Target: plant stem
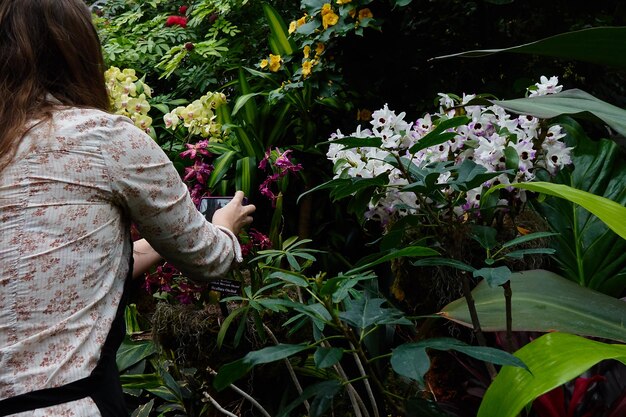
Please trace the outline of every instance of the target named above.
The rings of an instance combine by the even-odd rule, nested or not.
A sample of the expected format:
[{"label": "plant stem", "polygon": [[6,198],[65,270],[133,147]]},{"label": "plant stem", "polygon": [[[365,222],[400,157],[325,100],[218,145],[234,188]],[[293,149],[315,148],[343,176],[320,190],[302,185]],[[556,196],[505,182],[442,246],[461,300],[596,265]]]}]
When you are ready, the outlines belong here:
[{"label": "plant stem", "polygon": [[[298,380],[292,365],[290,361],[286,357],[283,361],[285,364],[296,389],[300,396],[303,392],[302,387]],[[269,327],[264,323],[263,324],[264,328],[271,338],[276,345],[280,344],[278,340],[275,336]],[[308,414],[310,410],[310,405],[308,400],[304,400],[303,402]]]},{"label": "plant stem", "polygon": [[333,319],[334,319],[336,325],[346,337],[355,351],[354,353],[359,359],[361,364],[365,364],[367,368],[367,373],[363,370],[368,379],[372,381],[379,394],[386,396],[389,400],[390,405],[392,405],[398,414],[402,415],[404,412],[403,407],[396,402],[394,398],[390,397],[386,392],[385,387],[377,376],[372,365],[368,360],[366,355],[358,341],[358,339],[351,328],[345,325],[334,315]]},{"label": "plant stem", "polygon": [[[462,275],[463,292],[470,314],[472,322],[473,330],[476,336],[479,345],[483,346],[487,346],[486,340],[482,331],[480,324],[472,295],[470,286],[469,279],[464,272]],[[494,380],[497,373],[495,368],[493,364],[489,362],[484,362],[491,379]]]},{"label": "plant stem", "polygon": [[364,384],[373,409],[374,415],[376,417],[380,417],[377,404],[367,377],[365,370],[354,345],[350,342],[350,346],[353,351],[353,357],[361,375],[365,378],[363,381]]},{"label": "plant stem", "polygon": [[[354,387],[350,382],[347,375],[339,363],[338,363],[333,366],[335,370],[346,383],[346,389],[356,417],[370,417],[368,412],[362,399]],[[323,346],[326,347],[330,347],[330,344],[324,341]],[[363,411],[363,414],[360,412]]]},{"label": "plant stem", "polygon": [[216,409],[225,415],[229,417],[239,417],[225,409],[207,392],[203,392],[204,396],[211,402]]},{"label": "plant stem", "polygon": [[[262,407],[260,403],[247,393],[239,388],[235,384],[230,384],[229,387],[235,391],[251,403],[255,407],[260,411],[263,416],[268,417],[272,416]],[[215,376],[217,373],[216,371],[209,367],[207,369],[211,375]],[[211,399],[208,393],[204,393],[207,398]]]},{"label": "plant stem", "polygon": [[512,293],[510,280],[502,285],[504,290],[505,301],[506,321],[506,350],[510,353],[514,351],[512,331]]}]

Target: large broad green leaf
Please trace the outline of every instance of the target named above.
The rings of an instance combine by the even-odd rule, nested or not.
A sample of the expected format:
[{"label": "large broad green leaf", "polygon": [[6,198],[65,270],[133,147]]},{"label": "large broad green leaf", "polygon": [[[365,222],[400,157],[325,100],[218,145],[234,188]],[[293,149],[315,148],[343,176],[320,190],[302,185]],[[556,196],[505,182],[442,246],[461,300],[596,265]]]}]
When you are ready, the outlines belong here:
[{"label": "large broad green leaf", "polygon": [[[517,331],[535,331],[542,332],[557,331],[626,342],[626,302],[620,300],[581,286],[554,273],[542,269],[512,273],[510,279],[512,294],[512,330]],[[501,288],[491,288],[483,280],[472,292],[481,327],[485,331],[506,331],[505,299]],[[461,298],[452,302],[443,308],[439,315],[468,327],[473,326],[465,298]]]},{"label": "large broad green leaf", "polygon": [[373,325],[393,324],[406,325],[412,325],[411,321],[406,318],[402,312],[394,308],[384,308],[380,306],[387,300],[379,298],[372,298],[362,297],[362,298],[351,302],[346,310],[339,314],[340,319],[359,329],[366,329]]},{"label": "large broad green leaf", "polygon": [[528,183],[518,183],[507,185],[502,184],[492,187],[487,191],[486,195],[500,188],[509,187],[519,188],[562,198],[581,206],[602,220],[607,226],[624,239],[626,239],[626,207],[609,199],[599,196],[561,184],[557,184],[545,182],[532,182]]},{"label": "large broad green leaf", "polygon": [[127,336],[117,351],[116,360],[119,372],[121,372],[134,365],[153,354],[156,353],[156,348],[153,342],[150,340],[134,342],[130,340],[128,336]]},{"label": "large broad green leaf", "polygon": [[626,110],[625,110],[596,98],[590,94],[578,89],[572,89],[560,92],[560,93],[541,96],[500,101],[496,100],[490,100],[492,103],[502,107],[512,112],[519,114],[531,115],[543,119],[548,119],[563,115],[570,115],[595,120],[599,119],[606,124],[622,135],[626,135]]},{"label": "large broad green leaf", "polygon": [[480,360],[502,365],[509,365],[517,367],[526,368],[525,364],[520,360],[507,352],[494,348],[478,346],[472,346],[453,338],[431,338],[419,342],[403,344],[394,349],[391,358],[391,364],[395,372],[403,376],[417,381],[420,385],[424,386],[424,376],[430,367],[430,361],[426,349],[432,349],[445,351],[454,350],[463,353]]},{"label": "large broad green leaf", "polygon": [[616,66],[622,68],[626,67],[626,27],[596,27],[557,35],[527,44],[501,49],[489,49],[468,51],[434,58],[441,59],[455,57],[479,57],[504,52],[539,55],[584,61],[604,65]]},{"label": "large broad green leaf", "polygon": [[594,365],[603,360],[614,359],[626,364],[626,345],[608,344],[590,340],[574,335],[556,332],[541,336],[516,352],[515,356],[522,360],[528,367],[530,372],[520,368],[504,366],[486,392],[478,412],[478,417],[516,417],[525,406],[541,395],[580,375]]},{"label": "large broad green leaf", "polygon": [[[556,251],[554,257],[558,262],[563,276],[585,286],[613,296],[620,296],[626,287],[626,241],[610,229],[599,219],[581,207],[561,198],[549,197],[540,202],[531,201],[535,209],[545,218],[552,229],[558,233],[557,237],[551,240],[551,245]],[[574,121],[568,119],[567,123],[559,122],[567,129],[570,138],[576,141],[572,156],[573,172],[563,171],[551,181],[569,185],[575,188],[608,198],[622,205],[626,205],[626,168],[618,146],[612,141],[604,139],[593,142]],[[622,223],[626,223],[626,219],[622,219]]]},{"label": "large broad green leaf", "polygon": [[216,376],[214,382],[214,386],[217,390],[221,390],[227,387],[232,383],[246,374],[256,365],[268,363],[287,358],[302,351],[309,349],[309,345],[297,345],[279,344],[279,345],[267,347],[257,351],[250,352],[242,358],[236,361],[227,364],[221,367]]}]

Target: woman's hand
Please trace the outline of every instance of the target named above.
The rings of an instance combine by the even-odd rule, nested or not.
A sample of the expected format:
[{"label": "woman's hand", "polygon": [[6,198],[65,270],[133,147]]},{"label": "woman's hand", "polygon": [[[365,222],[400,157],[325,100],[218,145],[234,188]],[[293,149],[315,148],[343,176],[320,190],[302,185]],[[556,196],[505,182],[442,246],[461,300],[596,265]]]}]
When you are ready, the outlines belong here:
[{"label": "woman's hand", "polygon": [[223,207],[215,211],[212,218],[212,224],[225,227],[237,235],[244,226],[248,225],[253,221],[252,214],[256,209],[256,208],[253,204],[243,205],[244,192],[238,190],[231,201]]}]

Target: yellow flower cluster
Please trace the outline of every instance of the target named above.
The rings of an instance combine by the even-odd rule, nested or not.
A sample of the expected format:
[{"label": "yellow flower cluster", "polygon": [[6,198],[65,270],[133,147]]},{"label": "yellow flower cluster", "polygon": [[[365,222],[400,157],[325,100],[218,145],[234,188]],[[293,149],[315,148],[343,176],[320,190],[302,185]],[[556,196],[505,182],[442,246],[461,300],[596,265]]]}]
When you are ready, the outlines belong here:
[{"label": "yellow flower cluster", "polygon": [[264,59],[259,63],[260,68],[265,69],[267,66],[271,72],[277,72],[281,67],[282,63],[282,59],[280,55],[269,54],[269,61],[268,59]]},{"label": "yellow flower cluster", "polygon": [[357,15],[359,21],[364,19],[367,18],[373,18],[373,14],[369,8],[364,8],[358,11],[358,17],[357,13],[354,9],[349,11],[349,15],[353,18]]},{"label": "yellow flower cluster", "polygon": [[331,26],[333,26],[338,23],[339,18],[337,14],[333,11],[330,3],[325,3],[322,7],[321,11],[323,28],[326,29]]},{"label": "yellow flower cluster", "polygon": [[288,29],[288,33],[291,34],[299,27],[305,24],[308,15],[305,12],[304,16],[297,20],[291,22],[289,27]]},{"label": "yellow flower cluster", "polygon": [[311,71],[313,66],[319,64],[319,58],[324,51],[325,47],[323,43],[319,42],[316,47],[314,59],[310,59],[311,47],[308,45],[305,46],[303,50],[304,59],[302,65],[302,74],[304,78],[310,77]]},{"label": "yellow flower cluster", "polygon": [[116,67],[110,67],[105,73],[105,79],[107,88],[111,101],[111,105],[116,114],[124,115],[130,118],[136,126],[145,131],[148,132],[153,120],[147,115],[150,109],[147,99],[151,97],[151,88],[136,76],[134,69],[125,69],[121,70]]},{"label": "yellow flower cluster", "polygon": [[194,135],[199,135],[204,138],[221,136],[221,125],[215,121],[216,117],[215,110],[219,105],[226,103],[226,96],[222,93],[216,93],[210,92],[186,106],[180,106],[168,113],[164,115],[163,119],[166,128],[174,130],[182,121],[182,125],[188,129],[189,134]]}]

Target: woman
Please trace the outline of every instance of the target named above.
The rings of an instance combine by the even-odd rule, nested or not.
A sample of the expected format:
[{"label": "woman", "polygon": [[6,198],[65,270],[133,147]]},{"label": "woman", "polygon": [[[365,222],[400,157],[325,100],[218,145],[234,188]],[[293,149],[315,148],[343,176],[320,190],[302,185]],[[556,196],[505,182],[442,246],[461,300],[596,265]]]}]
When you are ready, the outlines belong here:
[{"label": "woman", "polygon": [[130,225],[133,221],[147,241],[137,242],[138,266],[145,270],[162,255],[191,278],[204,281],[223,274],[241,257],[236,233],[252,221],[253,205],[242,206],[243,193],[237,192],[232,202],[215,213],[212,225],[196,210],[180,177],[158,145],[126,118],[107,113],[109,102],[105,86],[100,45],[87,8],[81,0],[0,0],[0,415],[39,416],[127,416],[115,363],[115,353],[124,334],[120,325],[124,284],[132,269],[133,247],[130,238]]}]

